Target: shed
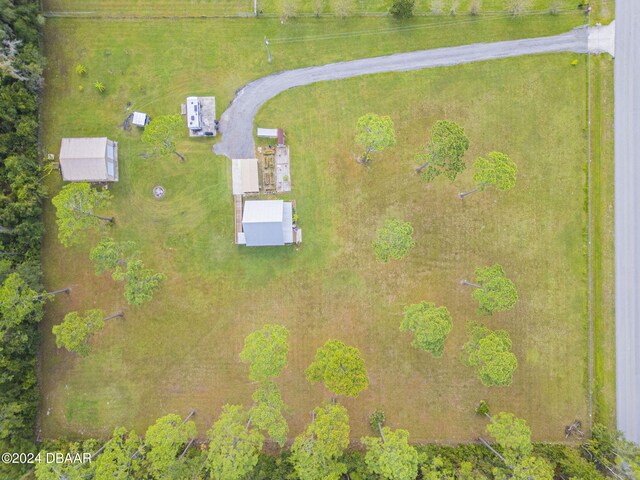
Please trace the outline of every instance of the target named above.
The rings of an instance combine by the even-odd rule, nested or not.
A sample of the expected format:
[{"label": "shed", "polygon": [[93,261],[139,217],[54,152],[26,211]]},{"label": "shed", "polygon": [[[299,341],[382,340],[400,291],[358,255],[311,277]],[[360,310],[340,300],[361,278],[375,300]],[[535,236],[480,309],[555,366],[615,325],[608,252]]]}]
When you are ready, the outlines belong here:
[{"label": "shed", "polygon": [[272,129],[264,128],[257,128],[257,136],[260,138],[278,138],[278,129],[276,128]]},{"label": "shed", "polygon": [[62,138],[59,160],[63,180],[68,181],[103,182],[113,182],[118,181],[118,143],[105,137],[86,137],[82,138]]},{"label": "shed", "polygon": [[147,114],[142,112],[136,112],[138,111],[134,112],[133,113],[132,124],[138,126],[142,127],[146,126],[149,122],[150,120]]},{"label": "shed", "polygon": [[284,132],[282,128],[278,128],[277,131],[277,142],[278,146],[284,146],[285,144],[285,137]]},{"label": "shed", "polygon": [[283,245],[293,242],[292,217],[292,203],[281,200],[254,200],[245,202],[242,223],[247,246],[274,246]]},{"label": "shed", "polygon": [[258,166],[258,159],[232,159],[232,183],[233,195],[243,195],[249,193],[259,193]]}]

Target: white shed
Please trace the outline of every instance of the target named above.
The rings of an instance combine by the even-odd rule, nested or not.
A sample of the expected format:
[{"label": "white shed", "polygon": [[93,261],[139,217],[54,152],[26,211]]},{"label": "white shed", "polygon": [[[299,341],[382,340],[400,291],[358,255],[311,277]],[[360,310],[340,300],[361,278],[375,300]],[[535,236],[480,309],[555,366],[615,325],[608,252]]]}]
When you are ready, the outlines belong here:
[{"label": "white shed", "polygon": [[118,181],[118,143],[105,137],[86,137],[82,138],[62,138],[59,160],[63,180],[68,181],[101,182],[113,182]]},{"label": "white shed", "polygon": [[256,201],[245,201],[242,223],[244,233],[247,246],[275,246],[293,243],[292,206],[291,202],[285,202],[282,200],[254,200]]}]

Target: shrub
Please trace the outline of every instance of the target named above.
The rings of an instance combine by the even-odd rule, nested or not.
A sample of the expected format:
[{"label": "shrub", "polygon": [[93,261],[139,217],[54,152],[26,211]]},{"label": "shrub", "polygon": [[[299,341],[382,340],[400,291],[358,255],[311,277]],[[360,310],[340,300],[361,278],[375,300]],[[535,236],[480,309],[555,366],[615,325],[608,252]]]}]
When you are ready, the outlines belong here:
[{"label": "shrub", "polygon": [[485,400],[481,400],[477,406],[475,410],[476,414],[483,416],[488,416],[489,414],[489,407]]},{"label": "shrub", "polygon": [[95,83],[94,81],[94,87],[98,92],[103,93],[104,93],[106,89],[105,85],[101,82],[100,81],[96,81]]},{"label": "shrub", "polygon": [[381,410],[377,409],[369,415],[369,423],[372,430],[378,435],[380,427],[384,426],[385,418],[385,413]]},{"label": "shrub", "polygon": [[76,73],[81,76],[85,75],[87,70],[85,66],[81,64],[77,64],[75,68]]},{"label": "shrub", "polygon": [[396,18],[400,19],[404,19],[413,17],[415,8],[415,0],[394,0],[392,5],[389,10],[389,13]]}]

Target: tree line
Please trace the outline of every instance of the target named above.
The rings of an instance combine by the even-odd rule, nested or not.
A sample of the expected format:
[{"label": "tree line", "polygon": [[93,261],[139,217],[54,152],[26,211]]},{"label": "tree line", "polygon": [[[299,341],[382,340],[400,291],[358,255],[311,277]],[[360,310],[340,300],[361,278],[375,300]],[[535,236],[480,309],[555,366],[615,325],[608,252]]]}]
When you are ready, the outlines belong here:
[{"label": "tree line", "polygon": [[[42,84],[43,61],[39,48],[39,2],[32,0],[0,1],[0,286],[0,385],[0,451],[29,451],[34,449],[34,426],[38,400],[36,377],[36,355],[38,344],[37,324],[42,318],[42,308],[33,309],[17,300],[13,289],[24,289],[38,302],[52,297],[42,289],[42,274],[40,264],[40,245],[42,236],[41,205],[44,192],[40,181],[48,172],[40,163],[38,144],[38,98]],[[17,478],[14,468],[0,463],[0,477]]]},{"label": "tree line", "polygon": [[[287,408],[277,384],[277,378],[287,366],[289,332],[283,325],[268,324],[246,336],[240,359],[249,365],[248,377],[256,386],[251,407],[227,404],[223,406],[217,419],[206,432],[206,440],[198,438],[192,411],[184,418],[176,414],[164,415],[148,428],[143,437],[124,427],[115,428],[111,438],[104,440],[89,439],[81,442],[50,441],[43,445],[42,455],[52,451],[88,454],[92,462],[76,463],[36,463],[33,474],[37,480],[74,480],[79,479],[114,480],[137,479],[178,480],[190,479],[239,480],[247,479],[350,480],[487,480],[491,479],[540,480],[567,478],[598,480],[607,478],[632,479],[640,472],[640,448],[624,440],[619,433],[597,425],[592,439],[581,438],[577,448],[566,445],[533,444],[527,422],[505,411],[492,415],[486,402],[479,403],[476,413],[487,419],[486,437],[480,436],[472,443],[455,447],[432,445],[411,445],[409,431],[385,425],[385,414],[377,410],[369,417],[373,433],[360,439],[360,449],[351,450],[349,411],[339,401],[338,396],[357,396],[369,383],[359,350],[336,340],[329,340],[317,350],[315,358],[305,373],[310,382],[322,380],[337,397],[312,409],[307,427],[288,444]],[[261,451],[268,440],[281,449],[277,455],[266,455]],[[574,424],[569,431],[580,434],[579,427]]]}]

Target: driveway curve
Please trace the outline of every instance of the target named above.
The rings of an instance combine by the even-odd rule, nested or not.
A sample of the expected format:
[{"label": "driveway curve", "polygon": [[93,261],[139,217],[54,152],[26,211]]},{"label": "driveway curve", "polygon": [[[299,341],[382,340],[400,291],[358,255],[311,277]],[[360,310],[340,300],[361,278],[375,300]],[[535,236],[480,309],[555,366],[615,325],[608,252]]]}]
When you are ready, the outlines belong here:
[{"label": "driveway curve", "polygon": [[285,90],[322,81],[336,80],[376,73],[408,71],[525,55],[561,52],[588,53],[589,49],[589,37],[590,29],[579,27],[569,32],[554,36],[489,43],[482,43],[451,47],[417,51],[329,64],[280,72],[255,80],[239,90],[229,107],[222,115],[220,121],[221,141],[214,145],[213,152],[232,158],[253,158],[255,154],[253,127],[255,115],[262,105]]}]

